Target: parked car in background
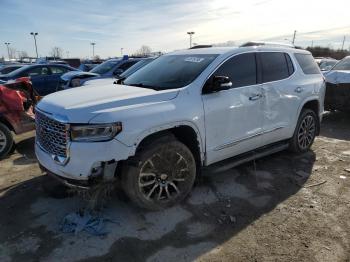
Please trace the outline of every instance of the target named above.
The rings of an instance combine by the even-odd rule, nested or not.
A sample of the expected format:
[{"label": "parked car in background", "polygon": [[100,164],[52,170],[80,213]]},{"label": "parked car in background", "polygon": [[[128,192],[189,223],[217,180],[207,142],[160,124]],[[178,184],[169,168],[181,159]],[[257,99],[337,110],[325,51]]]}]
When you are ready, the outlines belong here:
[{"label": "parked car in background", "polygon": [[91,70],[99,64],[82,63],[78,68],[78,69],[82,71],[87,72]]},{"label": "parked car in background", "polygon": [[347,56],[336,64],[330,71],[324,73],[326,81],[327,89],[326,88],[325,106],[326,110],[331,110],[350,111],[350,56]]},{"label": "parked car in background", "polygon": [[14,64],[12,65],[6,65],[1,68],[0,69],[0,75],[2,75],[10,73],[13,71],[18,69],[24,66],[26,64]]},{"label": "parked car in background", "polygon": [[322,72],[323,71],[328,71],[332,69],[335,64],[337,64],[338,60],[330,58],[324,58],[326,59],[321,59],[318,64]]},{"label": "parked car in background", "polygon": [[302,153],[308,150],[319,133],[323,112],[325,85],[322,75],[310,52],[292,48],[272,48],[267,45],[238,48],[209,48],[185,50],[164,55],[132,74],[123,81],[123,85],[108,84],[104,85],[95,85],[67,90],[46,97],[36,106],[36,154],[43,171],[71,187],[88,188],[101,182],[114,183],[118,180],[131,200],[142,208],[159,209],[168,207],[182,200],[188,195],[201,168],[224,161],[228,167],[289,148],[295,152]]},{"label": "parked car in background", "polygon": [[0,75],[0,80],[6,81],[10,80],[14,80],[18,78],[25,77],[30,77],[33,87],[37,94],[41,96],[45,96],[52,93],[57,91],[59,86],[60,78],[62,74],[72,71],[76,71],[77,69],[71,67],[66,65],[56,64],[34,64],[32,65],[27,65],[20,68],[8,74]]},{"label": "parked car in background", "polygon": [[93,79],[112,78],[118,78],[123,72],[136,63],[141,59],[136,58],[134,59],[130,59],[127,57],[120,59],[112,59],[108,60],[97,66],[88,72],[79,71],[71,72],[62,75],[61,79],[60,88],[62,90],[71,88],[81,86],[85,81]]},{"label": "parked car in background", "polygon": [[11,150],[13,148],[14,144],[12,133],[20,134],[34,129],[35,124],[34,119],[33,107],[36,102],[35,96],[29,78],[23,78],[10,82],[0,84],[0,159],[4,158]]},{"label": "parked car in background", "polygon": [[117,79],[114,77],[109,78],[97,79],[88,80],[82,84],[84,85],[82,86],[91,85],[97,85],[106,83],[106,84],[115,82],[116,80],[118,84],[119,83],[124,80],[131,75],[140,69],[156,59],[156,57],[152,57],[148,58],[144,58],[139,61],[132,66],[121,74]]}]

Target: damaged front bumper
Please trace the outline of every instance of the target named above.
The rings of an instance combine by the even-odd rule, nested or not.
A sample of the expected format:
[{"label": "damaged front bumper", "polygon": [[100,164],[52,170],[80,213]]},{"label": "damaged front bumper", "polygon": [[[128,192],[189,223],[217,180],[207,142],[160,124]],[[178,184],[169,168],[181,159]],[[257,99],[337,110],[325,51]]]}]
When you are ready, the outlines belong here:
[{"label": "damaged front bumper", "polygon": [[115,139],[111,140],[113,141],[93,143],[71,143],[70,149],[70,157],[68,162],[64,165],[59,164],[45,151],[36,142],[35,147],[36,155],[42,170],[46,173],[54,177],[67,186],[83,189],[87,189],[99,181],[111,181],[115,179],[116,175],[116,168],[119,161],[128,159],[130,148],[121,143]]}]

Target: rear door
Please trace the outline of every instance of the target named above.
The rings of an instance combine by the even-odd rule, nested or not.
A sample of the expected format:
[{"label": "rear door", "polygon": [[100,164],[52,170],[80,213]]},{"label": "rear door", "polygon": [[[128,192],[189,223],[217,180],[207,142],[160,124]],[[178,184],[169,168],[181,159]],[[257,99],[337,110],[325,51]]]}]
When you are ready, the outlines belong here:
[{"label": "rear door", "polygon": [[263,131],[262,140],[265,145],[289,138],[293,135],[295,124],[295,118],[304,95],[307,93],[303,83],[295,72],[295,65],[292,61],[292,59],[288,53],[280,52],[258,52],[259,62],[259,71],[261,72],[263,100],[262,99],[263,117]]},{"label": "rear door", "polygon": [[70,70],[67,68],[63,66],[54,65],[50,65],[49,68],[50,69],[50,73],[47,79],[47,88],[45,96],[46,95],[55,92],[59,90],[59,85],[61,80],[61,76],[65,73],[69,72]]},{"label": "rear door", "polygon": [[262,130],[263,119],[261,99],[261,85],[257,84],[256,56],[255,53],[246,53],[237,55],[229,59],[220,66],[211,76],[204,87],[205,90],[208,84],[214,76],[228,76],[233,85],[230,89],[212,93],[204,91],[202,96],[205,114],[206,145],[207,157],[207,165],[254,149],[260,146],[260,141],[259,136]]}]

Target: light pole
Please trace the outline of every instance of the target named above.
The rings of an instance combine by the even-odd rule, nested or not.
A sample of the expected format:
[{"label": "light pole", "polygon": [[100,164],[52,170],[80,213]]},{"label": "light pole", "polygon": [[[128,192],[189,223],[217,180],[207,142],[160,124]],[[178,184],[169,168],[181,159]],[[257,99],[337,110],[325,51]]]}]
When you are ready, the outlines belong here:
[{"label": "light pole", "polygon": [[123,55],[123,49],[125,48],[121,48],[121,58]]},{"label": "light pole", "polygon": [[92,42],[91,44],[92,46],[93,56],[92,56],[94,59],[95,53],[94,48],[96,44],[97,43]]},{"label": "light pole", "polygon": [[36,56],[38,59],[38,54],[37,45],[36,36],[39,34],[36,32],[31,32],[30,34],[33,36],[35,44]]},{"label": "light pole", "polygon": [[190,36],[190,49],[192,46],[192,36],[196,33],[192,31],[186,33]]},{"label": "light pole", "polygon": [[344,46],[346,38],[346,36],[344,35],[342,44],[341,51],[345,50],[344,49]]},{"label": "light pole", "polygon": [[5,45],[7,46],[8,58],[10,62],[10,56],[9,47],[10,43],[9,42],[5,42]]},{"label": "light pole", "polygon": [[293,46],[294,45],[297,31],[295,29],[292,42]]}]

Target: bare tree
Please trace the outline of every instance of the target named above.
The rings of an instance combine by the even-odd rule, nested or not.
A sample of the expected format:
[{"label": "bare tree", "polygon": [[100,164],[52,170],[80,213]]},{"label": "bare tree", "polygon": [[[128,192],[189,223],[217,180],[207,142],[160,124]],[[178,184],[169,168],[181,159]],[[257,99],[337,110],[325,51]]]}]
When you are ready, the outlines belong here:
[{"label": "bare tree", "polygon": [[53,47],[51,50],[50,55],[55,58],[61,58],[63,55],[63,49],[59,47]]},{"label": "bare tree", "polygon": [[99,55],[95,55],[93,58],[94,61],[100,61],[101,59]]},{"label": "bare tree", "polygon": [[19,58],[22,59],[26,57],[29,57],[27,52],[25,51],[19,51],[18,54]]},{"label": "bare tree", "polygon": [[146,45],[142,45],[140,49],[136,51],[134,55],[141,56],[145,56],[149,55],[152,51],[150,47]]},{"label": "bare tree", "polygon": [[9,53],[9,58],[12,59],[16,58],[16,49],[12,47],[9,47],[9,51],[8,49]]}]

